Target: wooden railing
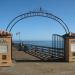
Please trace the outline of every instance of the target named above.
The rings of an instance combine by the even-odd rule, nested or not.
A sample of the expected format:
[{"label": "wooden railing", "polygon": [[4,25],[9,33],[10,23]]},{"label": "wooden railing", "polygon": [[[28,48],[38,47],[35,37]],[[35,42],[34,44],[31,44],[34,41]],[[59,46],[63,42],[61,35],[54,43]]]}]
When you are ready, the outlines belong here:
[{"label": "wooden railing", "polygon": [[29,44],[25,44],[21,45],[19,44],[15,44],[15,46],[18,46],[19,50],[23,51],[31,55],[41,59],[45,61],[50,60],[50,61],[53,60],[62,60],[63,62],[64,58],[64,49],[62,48],[54,48],[50,47],[40,46]]}]

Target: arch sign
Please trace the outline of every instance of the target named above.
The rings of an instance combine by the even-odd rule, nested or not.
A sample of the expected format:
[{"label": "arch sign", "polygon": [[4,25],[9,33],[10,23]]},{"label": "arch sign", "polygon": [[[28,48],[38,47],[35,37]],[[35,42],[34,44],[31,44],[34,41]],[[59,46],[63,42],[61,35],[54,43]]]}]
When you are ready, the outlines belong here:
[{"label": "arch sign", "polygon": [[46,17],[52,19],[60,24],[63,28],[67,35],[69,33],[69,29],[65,22],[63,20],[56,16],[51,13],[45,12],[44,9],[43,11],[41,7],[38,11],[30,11],[26,13],[24,13],[14,18],[8,25],[6,29],[6,31],[12,32],[11,31],[12,29],[16,24],[17,23],[22,20],[29,17],[38,16]]}]

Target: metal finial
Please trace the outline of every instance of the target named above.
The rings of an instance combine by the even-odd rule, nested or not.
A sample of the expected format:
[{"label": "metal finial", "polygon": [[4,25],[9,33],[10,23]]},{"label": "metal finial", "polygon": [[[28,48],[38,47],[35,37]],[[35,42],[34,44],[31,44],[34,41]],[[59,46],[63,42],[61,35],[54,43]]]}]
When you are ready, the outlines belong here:
[{"label": "metal finial", "polygon": [[40,6],[40,11],[42,11],[42,8]]}]

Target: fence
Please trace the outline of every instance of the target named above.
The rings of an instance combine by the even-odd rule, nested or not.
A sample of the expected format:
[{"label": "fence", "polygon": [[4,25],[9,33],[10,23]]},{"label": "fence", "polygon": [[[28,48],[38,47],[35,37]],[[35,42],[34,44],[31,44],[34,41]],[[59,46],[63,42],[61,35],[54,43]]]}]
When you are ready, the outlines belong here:
[{"label": "fence", "polygon": [[39,46],[30,44],[22,44],[22,46],[19,44],[14,45],[17,46],[18,46],[19,49],[31,55],[41,59],[42,60],[48,61],[47,60],[49,61],[56,60],[54,61],[61,60],[63,61],[64,59],[64,38],[62,36],[55,34],[53,34],[52,39],[52,47]]}]

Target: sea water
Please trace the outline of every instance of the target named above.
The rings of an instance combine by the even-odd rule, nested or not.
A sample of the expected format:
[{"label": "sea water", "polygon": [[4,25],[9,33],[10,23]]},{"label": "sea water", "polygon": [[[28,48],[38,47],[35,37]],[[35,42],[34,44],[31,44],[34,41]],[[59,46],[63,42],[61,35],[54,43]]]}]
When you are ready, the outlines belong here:
[{"label": "sea water", "polygon": [[29,44],[41,46],[51,47],[52,45],[52,41],[23,41],[24,44]]},{"label": "sea water", "polygon": [[[14,42],[18,43],[22,42],[23,44],[27,44],[40,46],[51,47],[52,47],[52,41],[16,41]],[[63,48],[64,47],[64,43],[61,47],[61,42],[59,40],[59,48]]]}]

